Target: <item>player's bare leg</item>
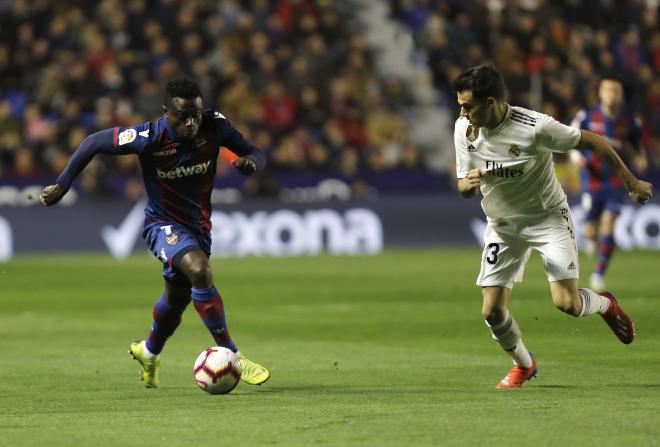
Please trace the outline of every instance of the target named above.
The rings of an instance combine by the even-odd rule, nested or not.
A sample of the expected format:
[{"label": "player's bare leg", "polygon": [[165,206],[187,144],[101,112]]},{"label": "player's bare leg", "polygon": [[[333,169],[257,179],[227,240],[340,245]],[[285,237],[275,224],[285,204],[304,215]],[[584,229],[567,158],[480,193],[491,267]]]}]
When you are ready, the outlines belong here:
[{"label": "player's bare leg", "polygon": [[618,304],[616,298],[609,292],[598,293],[588,288],[577,288],[577,279],[567,279],[563,280],[550,282],[551,291],[553,302],[558,309],[573,316],[584,317],[599,313],[620,341],[627,345],[632,342],[636,334],[632,319],[628,316]]},{"label": "player's bare leg", "polygon": [[[583,308],[582,300],[581,300],[577,285],[578,284],[577,279],[571,279],[573,278],[563,280],[550,282],[550,286],[553,303],[557,308],[563,312],[573,316],[580,316]],[[607,305],[605,302],[605,309]]]},{"label": "player's bare leg", "polygon": [[523,343],[520,330],[515,320],[508,309],[508,305],[511,289],[504,287],[482,287],[483,302],[482,313],[493,338],[512,358],[515,365],[507,374],[497,386],[497,388],[517,388],[522,386],[524,382],[537,375],[536,361]]},{"label": "player's bare leg", "polygon": [[257,385],[264,383],[270,376],[269,371],[261,365],[246,358],[236,347],[229,333],[222,298],[214,285],[211,267],[207,255],[201,250],[192,250],[184,255],[180,260],[179,268],[188,278],[192,284],[191,295],[196,310],[207,327],[218,346],[222,346],[236,353],[241,363],[242,370],[241,379],[247,383]]},{"label": "player's bare leg", "polygon": [[592,258],[596,256],[597,250],[598,227],[598,223],[595,221],[585,221],[583,228],[583,232],[585,239],[585,251],[588,256]]}]

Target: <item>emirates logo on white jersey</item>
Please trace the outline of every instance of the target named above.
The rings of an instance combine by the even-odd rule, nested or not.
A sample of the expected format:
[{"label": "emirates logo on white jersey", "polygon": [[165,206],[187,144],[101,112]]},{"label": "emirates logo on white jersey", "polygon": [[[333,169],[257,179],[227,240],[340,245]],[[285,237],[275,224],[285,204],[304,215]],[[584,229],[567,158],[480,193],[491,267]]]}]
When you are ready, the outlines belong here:
[{"label": "emirates logo on white jersey", "polygon": [[505,167],[503,163],[492,161],[486,160],[486,172],[491,175],[499,177],[508,178],[521,177],[524,173],[523,169],[517,168],[513,168]]}]

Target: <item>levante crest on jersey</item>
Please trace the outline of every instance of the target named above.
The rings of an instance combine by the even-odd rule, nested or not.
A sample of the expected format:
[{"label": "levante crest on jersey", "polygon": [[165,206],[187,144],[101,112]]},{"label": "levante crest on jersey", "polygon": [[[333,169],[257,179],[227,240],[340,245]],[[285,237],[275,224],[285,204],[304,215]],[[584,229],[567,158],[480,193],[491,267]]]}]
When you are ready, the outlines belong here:
[{"label": "levante crest on jersey", "polygon": [[509,154],[512,158],[516,158],[520,156],[521,152],[518,146],[514,144],[512,145],[511,145],[508,152]]}]

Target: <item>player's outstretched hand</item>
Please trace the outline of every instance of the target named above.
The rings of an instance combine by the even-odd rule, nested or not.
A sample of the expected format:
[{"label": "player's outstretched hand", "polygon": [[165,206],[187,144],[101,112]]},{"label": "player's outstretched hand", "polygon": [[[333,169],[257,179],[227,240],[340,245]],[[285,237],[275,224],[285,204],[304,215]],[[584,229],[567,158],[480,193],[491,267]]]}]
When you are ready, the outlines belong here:
[{"label": "player's outstretched hand", "polygon": [[634,203],[644,204],[647,203],[652,196],[652,191],[653,187],[651,183],[639,180],[636,180],[629,188],[629,194]]},{"label": "player's outstretched hand", "polygon": [[47,206],[53,205],[59,202],[65,194],[66,190],[57,184],[53,184],[45,187],[40,195],[40,199],[41,203]]},{"label": "player's outstretched hand", "polygon": [[234,166],[244,175],[249,175],[257,171],[257,167],[255,161],[248,157],[242,157],[234,162]]}]

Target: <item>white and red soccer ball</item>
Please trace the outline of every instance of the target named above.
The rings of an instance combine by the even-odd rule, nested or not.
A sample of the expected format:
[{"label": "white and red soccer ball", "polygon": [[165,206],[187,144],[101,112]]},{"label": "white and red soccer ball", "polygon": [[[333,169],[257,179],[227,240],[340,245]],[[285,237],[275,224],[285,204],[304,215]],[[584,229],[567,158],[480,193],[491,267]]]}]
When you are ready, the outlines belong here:
[{"label": "white and red soccer ball", "polygon": [[211,394],[226,394],[232,391],[236,386],[240,379],[242,370],[240,362],[237,355],[227,348],[215,346],[207,349],[199,354],[194,365],[194,376],[196,384],[205,391]]}]

